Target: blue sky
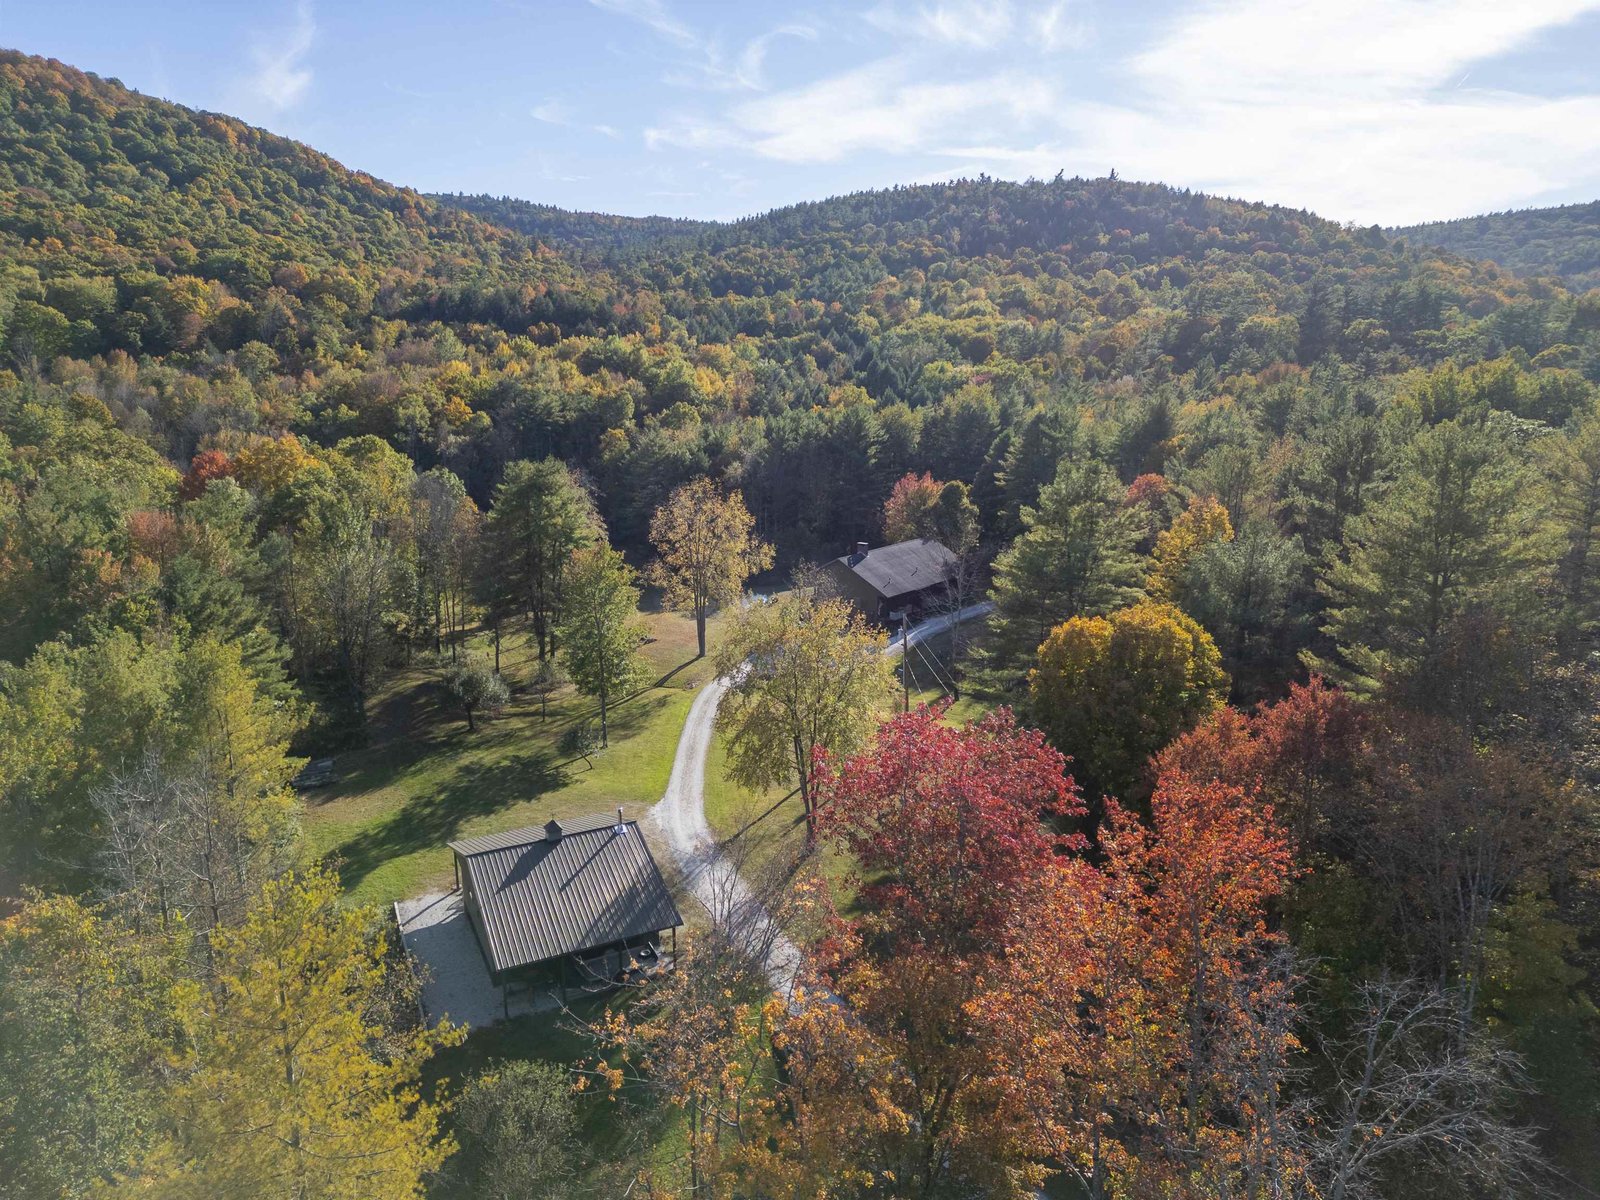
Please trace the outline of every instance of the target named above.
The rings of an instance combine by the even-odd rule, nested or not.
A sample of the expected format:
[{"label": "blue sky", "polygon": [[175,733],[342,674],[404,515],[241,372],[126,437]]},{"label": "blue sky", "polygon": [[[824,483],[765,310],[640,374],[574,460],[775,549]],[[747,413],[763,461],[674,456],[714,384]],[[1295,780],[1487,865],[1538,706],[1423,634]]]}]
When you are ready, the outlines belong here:
[{"label": "blue sky", "polygon": [[841,192],[985,171],[1003,177],[1118,174],[1313,209],[1334,219],[1391,224],[1600,197],[1600,0],[1208,0],[1181,4],[1124,0],[869,0],[865,3],[656,0],[392,0],[383,4],[338,0],[0,0],[0,44],[62,60],[189,106],[225,111],[314,145],[349,165],[422,190],[502,193],[579,209],[726,218]]}]

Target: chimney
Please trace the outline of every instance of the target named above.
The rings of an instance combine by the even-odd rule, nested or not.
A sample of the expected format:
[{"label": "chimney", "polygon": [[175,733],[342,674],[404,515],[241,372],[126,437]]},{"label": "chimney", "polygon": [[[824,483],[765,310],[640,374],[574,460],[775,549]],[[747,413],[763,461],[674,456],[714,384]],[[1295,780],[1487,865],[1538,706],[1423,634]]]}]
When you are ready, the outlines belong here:
[{"label": "chimney", "polygon": [[854,554],[857,559],[864,558],[869,554],[869,546],[867,542],[863,541],[858,541],[855,545],[855,549]]},{"label": "chimney", "polygon": [[617,824],[619,828],[626,824],[623,808],[620,805],[617,809]]},{"label": "chimney", "polygon": [[555,842],[561,839],[563,832],[561,825],[557,819],[552,818],[545,826],[545,833],[547,841]]}]

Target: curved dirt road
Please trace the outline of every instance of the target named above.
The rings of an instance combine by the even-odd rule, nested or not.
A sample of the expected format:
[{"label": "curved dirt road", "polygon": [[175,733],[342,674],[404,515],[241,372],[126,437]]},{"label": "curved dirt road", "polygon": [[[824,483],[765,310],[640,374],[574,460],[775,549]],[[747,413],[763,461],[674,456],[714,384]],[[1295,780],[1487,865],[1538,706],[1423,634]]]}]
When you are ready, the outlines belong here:
[{"label": "curved dirt road", "polygon": [[[728,688],[727,680],[719,677],[704,686],[691,704],[665,793],[650,814],[683,873],[686,884],[716,922],[748,929],[770,929],[772,920],[727,860],[719,855],[715,837],[704,815],[705,768],[718,708]],[[775,993],[789,997],[801,963],[801,951],[785,936],[767,934],[761,938],[766,950],[766,969]],[[986,615],[993,605],[984,603],[920,623],[909,631],[906,640],[912,645],[943,632],[958,621]],[[898,639],[891,642],[884,652],[898,655],[901,645]]]}]

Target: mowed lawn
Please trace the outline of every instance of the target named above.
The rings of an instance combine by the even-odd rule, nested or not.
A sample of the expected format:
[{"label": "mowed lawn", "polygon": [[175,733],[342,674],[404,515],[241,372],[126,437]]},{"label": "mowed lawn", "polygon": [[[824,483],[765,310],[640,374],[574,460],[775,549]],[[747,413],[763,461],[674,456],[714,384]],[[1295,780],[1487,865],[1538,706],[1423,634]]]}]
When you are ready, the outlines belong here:
[{"label": "mowed lawn", "polygon": [[[711,659],[697,659],[693,620],[678,613],[646,613],[653,640],[640,650],[654,683],[611,707],[610,748],[594,754],[591,765],[560,750],[561,737],[575,722],[599,719],[596,704],[567,687],[550,701],[548,720],[541,720],[538,698],[521,689],[537,660],[521,631],[502,638],[502,672],[514,689],[511,703],[497,719],[479,720],[477,732],[469,732],[464,717],[449,703],[436,670],[417,668],[398,670],[371,704],[371,745],[337,755],[335,784],[306,793],[304,825],[309,855],[335,861],[352,902],[383,903],[452,885],[453,869],[447,843],[453,839],[620,808],[634,820],[662,796],[693,690],[712,676]],[[460,650],[478,656],[492,653],[488,639],[480,634]]]}]

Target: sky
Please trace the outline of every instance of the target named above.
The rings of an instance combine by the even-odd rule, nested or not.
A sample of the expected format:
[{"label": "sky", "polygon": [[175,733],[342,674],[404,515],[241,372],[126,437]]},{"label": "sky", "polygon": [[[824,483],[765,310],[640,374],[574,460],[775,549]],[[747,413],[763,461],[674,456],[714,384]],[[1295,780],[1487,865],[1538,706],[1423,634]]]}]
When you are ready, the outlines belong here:
[{"label": "sky", "polygon": [[724,219],[860,189],[986,173],[1004,178],[1118,175],[1312,210],[1334,220],[1391,225],[1600,198],[1600,0],[869,0],[865,3],[657,0],[0,0],[0,45],[53,57],[172,101],[231,114],[310,144],[350,166],[423,191],[487,192],[578,209]]}]

